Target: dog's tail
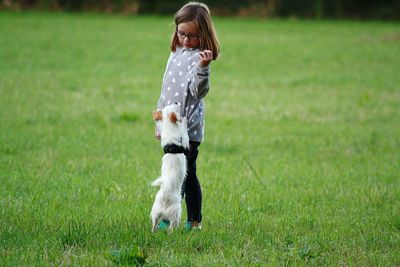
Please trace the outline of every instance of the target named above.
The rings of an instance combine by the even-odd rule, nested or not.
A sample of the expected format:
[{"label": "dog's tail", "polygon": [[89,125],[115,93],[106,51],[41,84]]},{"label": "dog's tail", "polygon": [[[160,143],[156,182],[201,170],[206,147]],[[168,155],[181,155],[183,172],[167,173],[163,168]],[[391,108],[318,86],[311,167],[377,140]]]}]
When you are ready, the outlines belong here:
[{"label": "dog's tail", "polygon": [[157,186],[161,186],[163,182],[162,179],[162,177],[159,177],[159,178],[152,182],[151,185],[156,187]]}]

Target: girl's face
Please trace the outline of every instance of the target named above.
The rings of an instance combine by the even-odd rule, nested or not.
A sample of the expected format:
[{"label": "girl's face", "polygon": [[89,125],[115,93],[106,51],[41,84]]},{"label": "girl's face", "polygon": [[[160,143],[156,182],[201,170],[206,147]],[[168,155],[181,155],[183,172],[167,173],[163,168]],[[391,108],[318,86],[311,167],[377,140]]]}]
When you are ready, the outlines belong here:
[{"label": "girl's face", "polygon": [[178,24],[177,29],[177,35],[179,39],[181,45],[186,48],[198,48],[200,42],[199,39],[198,30],[195,23],[192,21],[188,22],[185,22]]}]

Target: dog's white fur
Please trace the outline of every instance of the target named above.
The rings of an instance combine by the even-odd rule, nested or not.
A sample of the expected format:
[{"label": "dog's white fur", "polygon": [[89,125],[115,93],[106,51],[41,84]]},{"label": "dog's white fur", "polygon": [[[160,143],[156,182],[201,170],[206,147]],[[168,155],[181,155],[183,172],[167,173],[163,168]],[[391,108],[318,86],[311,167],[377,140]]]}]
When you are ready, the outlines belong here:
[{"label": "dog's white fur", "polygon": [[[171,231],[179,225],[181,217],[181,187],[186,175],[186,158],[184,154],[172,154],[168,153],[163,156],[162,161],[161,176],[152,183],[153,186],[160,186],[160,189],[157,194],[151,212],[152,228],[153,232],[157,230],[158,225],[161,220],[167,220],[170,222],[169,231]],[[189,149],[189,140],[187,128],[187,122],[186,118],[181,118],[180,113],[180,107],[176,104],[172,104],[166,107],[154,118],[157,120],[161,119],[161,146],[163,147],[169,144],[173,144],[184,147],[185,149]]]}]

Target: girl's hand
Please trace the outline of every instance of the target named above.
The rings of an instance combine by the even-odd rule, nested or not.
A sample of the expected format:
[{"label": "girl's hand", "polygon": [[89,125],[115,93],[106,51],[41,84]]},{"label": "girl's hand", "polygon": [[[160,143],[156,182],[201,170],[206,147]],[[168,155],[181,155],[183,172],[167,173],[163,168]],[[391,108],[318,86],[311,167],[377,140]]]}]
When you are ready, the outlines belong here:
[{"label": "girl's hand", "polygon": [[200,67],[204,67],[208,66],[213,59],[213,52],[209,50],[203,50],[205,51],[201,51],[199,55],[200,55],[200,59],[199,64]]}]

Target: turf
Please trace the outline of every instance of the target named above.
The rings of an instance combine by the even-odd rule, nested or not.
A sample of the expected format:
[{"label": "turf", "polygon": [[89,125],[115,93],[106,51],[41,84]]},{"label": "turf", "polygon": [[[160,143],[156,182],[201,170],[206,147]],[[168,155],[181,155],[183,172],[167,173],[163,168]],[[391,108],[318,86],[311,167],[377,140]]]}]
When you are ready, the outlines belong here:
[{"label": "turf", "polygon": [[221,59],[212,63],[211,90],[205,99],[207,111],[205,141],[200,147],[198,173],[203,189],[203,231],[186,234],[181,228],[172,234],[152,233],[149,215],[156,190],[149,185],[159,174],[162,152],[153,135],[154,125],[150,116],[159,96],[162,76],[169,53],[169,40],[173,29],[171,17],[122,17],[113,15],[2,11],[0,18],[0,265],[9,266],[83,265],[96,266],[112,265],[187,266],[309,265],[392,266],[400,265],[400,104],[400,23],[376,22],[277,20],[214,18],[222,47]]}]

